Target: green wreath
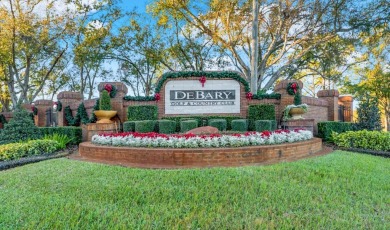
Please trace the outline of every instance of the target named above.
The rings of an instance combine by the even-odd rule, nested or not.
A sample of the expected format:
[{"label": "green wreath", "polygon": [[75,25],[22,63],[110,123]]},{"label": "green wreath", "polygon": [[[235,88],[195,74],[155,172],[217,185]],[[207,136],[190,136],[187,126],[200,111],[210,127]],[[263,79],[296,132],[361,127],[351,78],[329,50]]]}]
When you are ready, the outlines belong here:
[{"label": "green wreath", "polygon": [[300,88],[298,83],[296,82],[290,82],[289,84],[288,82],[287,91],[289,95],[294,95],[299,92],[299,90]]},{"label": "green wreath", "polygon": [[114,98],[115,97],[117,93],[117,89],[114,85],[110,84],[105,84],[102,90],[107,90],[105,91],[109,92],[110,98]]}]

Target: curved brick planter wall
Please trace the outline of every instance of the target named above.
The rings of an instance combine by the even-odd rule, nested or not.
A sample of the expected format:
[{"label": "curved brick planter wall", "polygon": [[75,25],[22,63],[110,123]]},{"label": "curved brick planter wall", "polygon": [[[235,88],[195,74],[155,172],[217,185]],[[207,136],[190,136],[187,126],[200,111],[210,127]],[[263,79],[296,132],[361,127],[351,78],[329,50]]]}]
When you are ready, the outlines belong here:
[{"label": "curved brick planter wall", "polygon": [[252,165],[262,163],[273,163],[301,158],[316,153],[322,149],[322,141],[318,138],[313,138],[312,140],[288,144],[261,146],[252,146],[236,148],[210,148],[188,149],[147,148],[133,148],[121,147],[99,146],[93,144],[89,142],[84,142],[79,145],[79,152],[82,158],[91,160],[95,160],[129,166],[147,168],[178,168],[201,167],[228,166],[233,166]]}]

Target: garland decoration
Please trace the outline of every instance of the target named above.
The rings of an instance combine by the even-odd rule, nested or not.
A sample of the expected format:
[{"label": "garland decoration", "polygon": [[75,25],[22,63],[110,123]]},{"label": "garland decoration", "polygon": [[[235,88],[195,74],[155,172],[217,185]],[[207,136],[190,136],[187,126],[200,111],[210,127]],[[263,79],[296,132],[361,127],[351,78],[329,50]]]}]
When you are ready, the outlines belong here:
[{"label": "garland decoration", "polygon": [[161,98],[159,93],[156,93],[154,96],[154,100],[157,101],[161,100],[159,99]]},{"label": "garland decoration", "polygon": [[33,115],[36,116],[38,114],[38,110],[37,107],[34,106],[36,105],[32,104],[31,109]]},{"label": "garland decoration", "polygon": [[206,76],[201,76],[199,80],[201,82],[202,86],[203,88],[206,81],[207,81]]},{"label": "garland decoration", "polygon": [[89,119],[84,103],[81,103],[79,106],[75,117],[73,117],[72,112],[70,108],[70,106],[66,106],[64,110],[65,116],[66,121],[68,125],[73,126],[79,126],[81,122],[83,124],[91,123],[95,123],[97,119],[94,113],[95,110],[99,110],[99,99],[97,99],[93,108],[92,115]]},{"label": "garland decoration", "polygon": [[103,90],[105,90],[109,93],[110,97],[110,98],[114,98],[115,97],[117,93],[117,89],[114,85],[110,84],[105,84],[103,88]]},{"label": "garland decoration", "polygon": [[155,101],[155,97],[153,96],[126,96],[122,98],[124,99],[122,100],[129,101]]},{"label": "garland decoration", "polygon": [[252,98],[252,99],[256,99],[260,100],[265,99],[275,99],[280,100],[281,98],[281,94],[277,93],[273,93],[269,94],[254,94]]},{"label": "garland decoration", "polygon": [[294,95],[298,92],[300,88],[297,82],[290,82],[289,84],[288,82],[287,91],[289,95]]}]

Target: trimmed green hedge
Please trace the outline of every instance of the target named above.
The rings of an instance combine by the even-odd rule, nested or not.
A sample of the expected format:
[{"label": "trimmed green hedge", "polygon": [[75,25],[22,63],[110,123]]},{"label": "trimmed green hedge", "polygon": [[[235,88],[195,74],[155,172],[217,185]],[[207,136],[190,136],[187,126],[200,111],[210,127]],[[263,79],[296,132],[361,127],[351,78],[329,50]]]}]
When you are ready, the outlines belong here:
[{"label": "trimmed green hedge", "polygon": [[227,121],[224,119],[210,119],[208,123],[209,125],[210,126],[218,128],[219,131],[226,131],[227,127]]},{"label": "trimmed green hedge", "polygon": [[266,130],[271,131],[271,120],[256,120],[255,123],[255,131],[260,132],[261,132]]},{"label": "trimmed green hedge", "polygon": [[126,132],[134,132],[135,130],[135,121],[127,121],[123,123],[123,131]]},{"label": "trimmed green hedge", "polygon": [[176,131],[176,121],[170,120],[160,120],[159,119],[158,124],[159,133],[170,134],[175,133]]},{"label": "trimmed green hedge", "polygon": [[77,127],[68,126],[64,127],[39,127],[38,129],[41,137],[45,136],[46,135],[60,134],[65,135],[72,139],[69,143],[73,145],[77,145],[82,142],[82,131],[81,127]]},{"label": "trimmed green hedge", "polygon": [[341,133],[348,131],[356,130],[356,127],[354,123],[347,122],[327,121],[325,122],[319,122],[317,123],[318,131],[318,137],[319,137],[328,142],[330,142],[332,141],[332,137],[331,136],[332,132]]},{"label": "trimmed green hedge", "polygon": [[168,120],[172,120],[176,121],[177,127],[176,125],[176,130],[178,133],[181,129],[180,128],[180,122],[183,120],[197,120],[199,127],[209,125],[209,120],[212,119],[225,119],[227,122],[227,130],[231,130],[231,124],[232,120],[241,119],[241,117],[237,116],[179,116],[175,117],[164,117],[161,119]]},{"label": "trimmed green hedge", "polygon": [[135,121],[135,132],[143,133],[152,132],[156,131],[156,127],[157,121],[153,120],[144,120],[142,121]]},{"label": "trimmed green hedge", "polygon": [[53,140],[32,140],[22,143],[14,143],[2,145],[0,145],[0,161],[4,161],[18,159],[20,158],[34,155],[49,154],[54,152],[60,148],[58,142],[57,142]]},{"label": "trimmed green hedge", "polygon": [[271,131],[273,131],[277,129],[277,124],[276,120],[271,120]]},{"label": "trimmed green hedge", "polygon": [[232,128],[231,130],[234,131],[244,132],[248,130],[248,123],[247,119],[235,119],[237,120],[232,120],[231,124]]},{"label": "trimmed green hedge", "polygon": [[180,132],[183,133],[184,133],[190,130],[198,127],[198,123],[197,120],[185,120],[180,122]]},{"label": "trimmed green hedge", "polygon": [[248,114],[249,126],[249,130],[255,130],[255,121],[258,120],[276,120],[275,109],[275,105],[271,104],[261,104],[259,105],[250,105],[248,108]]},{"label": "trimmed green hedge", "polygon": [[349,131],[339,134],[333,133],[332,138],[335,144],[341,147],[350,148],[359,148],[369,150],[386,151],[390,151],[390,132],[372,131],[362,130],[360,131]]},{"label": "trimmed green hedge", "polygon": [[155,105],[136,105],[134,106],[129,106],[127,112],[127,120],[129,121],[133,121],[152,120],[157,120],[158,118],[158,107]]}]

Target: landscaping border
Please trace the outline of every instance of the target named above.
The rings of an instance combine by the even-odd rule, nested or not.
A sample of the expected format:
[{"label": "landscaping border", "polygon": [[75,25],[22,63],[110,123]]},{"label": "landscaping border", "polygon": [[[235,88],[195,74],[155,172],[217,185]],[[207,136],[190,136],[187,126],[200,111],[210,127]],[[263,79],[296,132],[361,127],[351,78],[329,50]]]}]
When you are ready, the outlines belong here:
[{"label": "landscaping border", "polygon": [[252,146],[232,148],[187,148],[183,149],[177,148],[135,148],[125,147],[103,146],[95,145],[90,142],[84,142],[79,145],[79,152],[81,159],[104,162],[132,167],[147,168],[189,168],[237,166],[252,165],[274,163],[298,159],[312,155],[322,150],[322,140],[319,138],[314,138],[310,140],[292,143],[273,145]]}]

